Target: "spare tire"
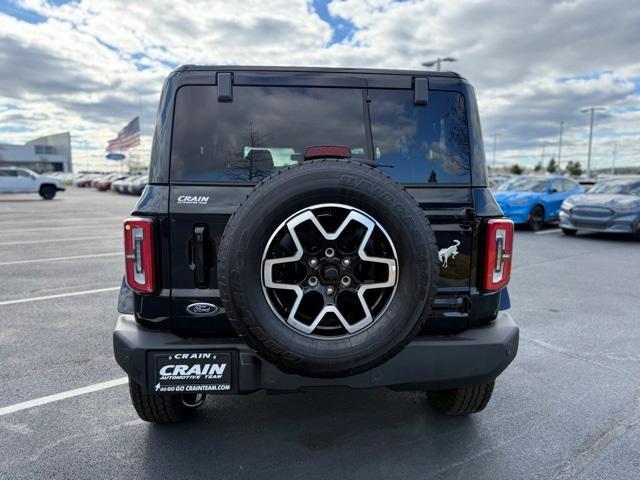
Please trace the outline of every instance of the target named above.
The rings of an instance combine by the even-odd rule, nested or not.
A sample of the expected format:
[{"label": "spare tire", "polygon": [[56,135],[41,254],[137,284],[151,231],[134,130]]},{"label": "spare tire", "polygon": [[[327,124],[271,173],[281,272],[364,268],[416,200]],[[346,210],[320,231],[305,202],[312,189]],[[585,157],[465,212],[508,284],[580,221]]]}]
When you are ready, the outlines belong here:
[{"label": "spare tire", "polygon": [[433,232],[425,213],[403,187],[378,170],[358,162],[325,159],[312,161],[282,170],[260,183],[238,208],[228,223],[220,245],[217,266],[220,292],[226,312],[236,331],[264,358],[286,372],[316,377],[346,376],[371,369],[395,355],[419,332],[428,316],[438,283],[437,250]]}]

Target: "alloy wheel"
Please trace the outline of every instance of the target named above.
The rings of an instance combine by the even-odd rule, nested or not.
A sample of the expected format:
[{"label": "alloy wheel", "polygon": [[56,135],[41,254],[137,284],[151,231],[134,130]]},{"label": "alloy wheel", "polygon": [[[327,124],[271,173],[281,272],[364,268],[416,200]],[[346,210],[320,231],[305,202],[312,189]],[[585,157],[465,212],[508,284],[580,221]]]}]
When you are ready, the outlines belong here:
[{"label": "alloy wheel", "polygon": [[301,334],[325,339],[338,338],[356,334],[372,325],[384,312],[394,295],[398,280],[398,257],[391,238],[380,223],[361,210],[343,204],[321,204],[309,207],[294,214],[278,226],[267,243],[263,256],[262,271],[262,285],[265,296],[273,312],[288,326]]}]

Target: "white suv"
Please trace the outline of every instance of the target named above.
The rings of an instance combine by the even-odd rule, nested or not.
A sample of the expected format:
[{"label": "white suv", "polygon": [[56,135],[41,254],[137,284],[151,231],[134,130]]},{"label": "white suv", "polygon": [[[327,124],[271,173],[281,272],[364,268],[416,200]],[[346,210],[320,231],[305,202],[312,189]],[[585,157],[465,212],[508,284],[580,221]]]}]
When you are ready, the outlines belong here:
[{"label": "white suv", "polygon": [[5,193],[38,193],[43,199],[48,200],[53,199],[58,191],[64,191],[62,180],[56,178],[38,174],[28,169],[6,167],[0,169],[0,194]]}]

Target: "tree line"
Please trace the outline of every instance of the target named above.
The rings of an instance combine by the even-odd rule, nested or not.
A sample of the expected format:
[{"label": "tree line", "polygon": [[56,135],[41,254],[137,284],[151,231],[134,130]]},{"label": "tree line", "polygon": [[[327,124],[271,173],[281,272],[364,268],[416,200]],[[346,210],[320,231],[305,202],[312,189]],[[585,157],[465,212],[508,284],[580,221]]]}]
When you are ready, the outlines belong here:
[{"label": "tree line", "polygon": [[[541,160],[534,168],[534,172],[539,173],[545,170],[551,174],[556,173],[560,171],[558,164],[555,158],[551,158],[545,168]],[[572,176],[578,176],[582,175],[583,171],[582,167],[579,161],[576,162],[570,161],[564,165],[564,172]],[[510,167],[510,173],[517,175],[524,173],[524,168],[516,163]]]}]

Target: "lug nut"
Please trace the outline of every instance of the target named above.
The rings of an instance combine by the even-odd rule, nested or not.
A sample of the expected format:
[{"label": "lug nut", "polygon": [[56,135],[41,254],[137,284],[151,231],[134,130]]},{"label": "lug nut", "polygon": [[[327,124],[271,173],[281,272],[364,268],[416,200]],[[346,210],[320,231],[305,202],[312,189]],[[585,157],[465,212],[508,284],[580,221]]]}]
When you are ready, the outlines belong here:
[{"label": "lug nut", "polygon": [[318,263],[318,261],[315,257],[310,259],[309,260],[308,262],[311,267],[315,267]]},{"label": "lug nut", "polygon": [[351,280],[350,277],[346,275],[341,278],[341,284],[346,287],[350,285],[351,284]]},{"label": "lug nut", "polygon": [[333,248],[327,248],[325,251],[325,253],[326,257],[331,258],[335,255],[335,252]]},{"label": "lug nut", "polygon": [[351,262],[349,258],[347,257],[342,259],[342,262],[341,262],[344,267],[348,267],[349,266]]},{"label": "lug nut", "polygon": [[333,286],[327,286],[325,289],[326,294],[330,296],[334,294],[335,292],[335,290]]},{"label": "lug nut", "polygon": [[314,287],[318,284],[318,280],[317,277],[313,276],[311,276],[310,278],[309,276],[308,282],[309,286]]}]

